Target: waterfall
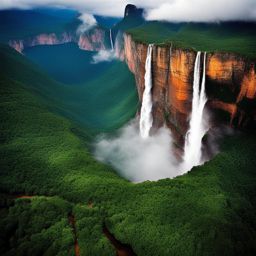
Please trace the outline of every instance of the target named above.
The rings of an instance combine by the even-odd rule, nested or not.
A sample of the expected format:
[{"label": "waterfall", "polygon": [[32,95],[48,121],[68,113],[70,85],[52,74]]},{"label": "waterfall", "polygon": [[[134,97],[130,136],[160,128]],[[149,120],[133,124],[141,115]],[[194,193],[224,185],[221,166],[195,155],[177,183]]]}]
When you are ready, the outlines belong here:
[{"label": "waterfall", "polygon": [[110,28],[110,39],[111,45],[111,49],[114,50],[114,46],[112,36],[112,30]]},{"label": "waterfall", "polygon": [[207,100],[205,92],[205,74],[206,56],[206,52],[204,53],[203,64],[203,72],[201,86],[200,90],[200,64],[201,52],[198,52],[196,58],[194,70],[193,93],[192,107],[192,111],[190,121],[190,127],[187,133],[185,138],[184,161],[184,167],[186,170],[190,169],[194,166],[201,164],[202,158],[201,160],[202,155],[201,148],[202,143],[202,139],[205,134],[207,130],[205,126],[203,113],[204,111],[205,104]]},{"label": "waterfall", "polygon": [[145,82],[145,86],[142,99],[142,103],[140,117],[140,134],[142,138],[147,138],[149,135],[150,130],[152,126],[153,121],[152,112],[152,94],[151,96],[152,83],[151,64],[152,52],[153,44],[149,44],[147,52],[147,56],[145,66],[145,77],[144,75]]}]

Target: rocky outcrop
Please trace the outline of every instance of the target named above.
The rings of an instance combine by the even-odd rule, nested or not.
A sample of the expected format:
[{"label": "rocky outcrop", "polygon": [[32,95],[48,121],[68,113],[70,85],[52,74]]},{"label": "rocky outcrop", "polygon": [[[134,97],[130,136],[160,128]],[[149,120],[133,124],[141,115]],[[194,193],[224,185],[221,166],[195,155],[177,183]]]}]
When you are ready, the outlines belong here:
[{"label": "rocky outcrop", "polygon": [[142,17],[143,15],[143,9],[141,8],[137,8],[135,5],[131,4],[127,4],[125,8],[124,15],[124,17],[131,16],[138,17]]},{"label": "rocky outcrop", "polygon": [[[152,91],[153,99],[153,107],[154,127],[159,127],[165,124],[171,129],[176,139],[177,145],[183,145],[184,139],[189,123],[189,117],[191,112],[194,65],[196,54],[193,50],[186,50],[168,46],[154,46],[152,58],[152,71],[153,87]],[[230,125],[238,127],[247,127],[255,122],[256,116],[255,111],[256,107],[255,103],[256,99],[256,68],[254,63],[230,53],[208,53],[206,67],[206,89],[208,100],[207,107],[219,118],[222,111],[227,118]],[[141,101],[144,87],[145,61],[148,47],[146,44],[134,42],[131,36],[127,34],[124,37],[124,45],[125,59],[130,70],[134,73],[138,90],[139,97]],[[220,118],[222,123],[225,120]]]},{"label": "rocky outcrop", "polygon": [[57,35],[56,33],[52,33],[46,34],[47,33],[40,34],[36,36],[24,39],[12,40],[9,41],[9,45],[15,49],[19,52],[22,52],[25,48],[40,45],[53,45],[66,43],[70,42],[74,42],[76,39],[75,35],[74,35],[71,33],[64,32],[63,34]]},{"label": "rocky outcrop", "polygon": [[11,40],[9,41],[9,45],[21,53],[26,48],[35,46],[40,45],[54,45],[68,43],[73,42],[78,44],[81,49],[91,51],[98,51],[104,49],[106,49],[105,44],[106,39],[105,30],[97,27],[89,31],[83,33],[79,35],[75,32],[64,32],[60,34],[52,33],[45,33],[41,34],[31,37],[23,39]]},{"label": "rocky outcrop", "polygon": [[8,44],[9,44],[9,46],[13,48],[17,51],[21,53],[22,53],[22,52],[24,49],[24,40],[10,40]]},{"label": "rocky outcrop", "polygon": [[79,36],[78,43],[80,49],[91,51],[95,51],[104,50],[106,49],[105,36],[105,31],[99,28],[95,28],[95,29],[88,31]]}]

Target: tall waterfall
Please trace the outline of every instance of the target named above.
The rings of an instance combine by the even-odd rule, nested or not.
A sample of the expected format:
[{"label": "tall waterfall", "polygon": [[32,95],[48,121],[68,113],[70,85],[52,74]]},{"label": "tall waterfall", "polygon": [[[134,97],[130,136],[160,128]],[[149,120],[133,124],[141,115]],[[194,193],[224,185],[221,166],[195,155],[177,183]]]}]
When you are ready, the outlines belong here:
[{"label": "tall waterfall", "polygon": [[204,53],[203,64],[203,72],[201,86],[200,90],[200,64],[201,52],[198,52],[196,58],[194,70],[193,94],[192,106],[192,110],[190,122],[190,127],[186,135],[185,141],[184,158],[184,167],[186,170],[190,169],[194,166],[201,164],[202,158],[201,160],[202,154],[201,149],[202,139],[205,134],[207,130],[204,121],[204,117],[203,115],[205,104],[207,100],[205,92],[205,72],[206,56],[206,52]]},{"label": "tall waterfall", "polygon": [[112,36],[112,30],[110,28],[110,37],[111,49],[114,50],[114,46]]},{"label": "tall waterfall", "polygon": [[152,112],[152,97],[151,93],[152,85],[152,75],[151,66],[152,52],[153,44],[149,44],[147,51],[147,56],[145,66],[145,77],[144,75],[145,83],[145,88],[143,93],[141,110],[140,117],[140,134],[142,138],[147,138],[149,135],[150,130],[152,126],[153,121]]}]

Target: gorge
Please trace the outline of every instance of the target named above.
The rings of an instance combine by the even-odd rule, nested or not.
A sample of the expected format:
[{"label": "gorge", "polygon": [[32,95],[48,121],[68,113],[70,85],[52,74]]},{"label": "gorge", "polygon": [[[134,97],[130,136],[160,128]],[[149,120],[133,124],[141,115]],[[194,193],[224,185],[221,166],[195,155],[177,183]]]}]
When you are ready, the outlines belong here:
[{"label": "gorge", "polygon": [[[189,21],[186,14],[184,22],[171,22],[164,20],[149,20],[150,5],[160,11],[161,1],[142,2],[140,7],[129,4],[124,9],[120,1],[90,1],[68,1],[70,5],[63,8],[37,6],[38,2],[33,1],[32,9],[14,9],[0,10],[0,189],[0,254],[4,256],[17,255],[48,255],[112,256],[116,255],[159,256],[181,255],[187,256],[256,255],[256,180],[255,176],[256,126],[256,23],[252,21],[233,21],[205,22]],[[167,15],[167,20],[178,14],[171,11]],[[201,15],[201,8],[195,5],[194,10]],[[109,13],[118,13],[119,17],[108,17]],[[76,4],[82,8],[70,10]],[[222,11],[227,14],[231,11],[227,8]],[[187,5],[181,4],[183,13]]]},{"label": "gorge", "polygon": [[[256,89],[255,63],[232,53],[208,53],[206,63],[206,92],[208,100],[206,107],[213,113],[213,117],[215,124],[219,122],[226,123],[233,127],[247,128],[251,128],[255,126],[255,110],[253,106],[256,98]],[[153,126],[160,127],[165,124],[170,128],[172,132],[178,147],[183,147],[186,133],[189,126],[189,115],[191,111],[193,77],[194,65],[196,57],[196,53],[191,50],[186,50],[173,46],[171,56],[172,67],[170,68],[169,46],[164,46],[158,45],[152,56],[153,87],[152,91],[153,105]],[[126,34],[124,38],[124,44],[125,58],[129,68],[135,75],[140,101],[142,98],[142,93],[144,89],[144,68],[146,57],[147,45],[133,40],[131,35]],[[226,118],[216,119],[218,115]],[[249,107],[251,111],[245,111]],[[220,115],[217,113],[224,113]]]},{"label": "gorge", "polygon": [[[133,39],[132,34],[118,29],[119,23],[112,28],[106,30],[98,25],[80,35],[68,30],[58,35],[53,33],[49,34],[41,34],[32,38],[8,41],[10,45],[21,52],[27,47],[39,45],[53,45],[71,42],[77,43],[80,49],[91,51],[100,51],[93,58],[94,63],[117,57],[125,61],[135,77],[141,107],[138,111],[140,115],[140,133],[143,138],[148,137],[150,130],[156,130],[165,126],[171,131],[175,156],[179,162],[189,162],[194,164],[185,164],[185,169],[190,169],[201,162],[201,157],[209,158],[209,155],[200,155],[201,141],[204,136],[204,123],[203,113],[204,105],[211,115],[208,119],[210,130],[222,124],[228,124],[232,127],[247,129],[255,126],[256,115],[254,106],[247,111],[248,106],[254,105],[256,94],[255,83],[256,79],[254,62],[232,53],[209,52],[203,62],[203,78],[195,77],[195,71],[194,66],[200,59],[194,50],[178,47],[172,42],[164,45],[142,43]],[[133,7],[125,9],[125,19],[141,17],[141,11]],[[201,92],[197,98],[197,92],[193,90],[195,83],[205,88],[205,92]],[[198,75],[201,71],[201,66],[199,62]],[[207,148],[207,136],[205,136],[205,145]],[[208,98],[207,104],[203,98],[204,96]],[[192,145],[198,145],[196,151]],[[190,142],[192,137],[194,141]]]}]

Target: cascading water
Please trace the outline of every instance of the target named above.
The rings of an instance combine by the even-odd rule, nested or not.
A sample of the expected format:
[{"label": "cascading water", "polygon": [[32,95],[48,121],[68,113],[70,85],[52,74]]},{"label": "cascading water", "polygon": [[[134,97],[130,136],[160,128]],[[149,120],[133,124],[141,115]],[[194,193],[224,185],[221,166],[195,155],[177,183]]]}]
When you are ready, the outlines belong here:
[{"label": "cascading water", "polygon": [[205,71],[206,57],[206,53],[204,53],[203,68],[203,74],[202,78],[201,89],[200,88],[200,64],[201,52],[198,52],[196,58],[194,70],[193,94],[192,106],[192,110],[190,122],[190,127],[186,135],[185,141],[184,158],[184,169],[186,170],[190,169],[194,166],[201,164],[202,159],[202,154],[201,149],[202,139],[205,134],[207,130],[204,121],[204,117],[203,115],[205,104],[207,100],[205,92]]},{"label": "cascading water", "polygon": [[110,38],[111,48],[112,52],[114,50],[114,46],[112,36],[112,31],[110,28]]},{"label": "cascading water", "polygon": [[[155,180],[175,177],[181,174],[180,167],[173,151],[173,144],[170,130],[165,126],[155,130],[151,137],[150,131],[153,123],[152,108],[152,88],[153,84],[152,77],[152,60],[153,46],[152,44],[148,46],[145,67],[145,88],[142,97],[142,104],[140,116],[140,133],[138,130],[138,122],[135,120],[124,127],[116,138],[101,137],[101,139],[97,143],[95,153],[97,159],[106,163],[111,164],[117,169],[122,176],[134,182],[140,182],[148,180]],[[171,48],[170,51],[170,61],[169,66],[171,66]]]},{"label": "cascading water", "polygon": [[152,56],[152,52],[153,44],[149,44],[147,52],[147,56],[145,66],[145,78],[144,76],[145,82],[145,88],[143,93],[141,110],[140,117],[140,134],[142,138],[147,138],[149,135],[150,130],[152,126],[153,121],[152,114],[152,97],[151,93],[152,85],[151,62]]}]

